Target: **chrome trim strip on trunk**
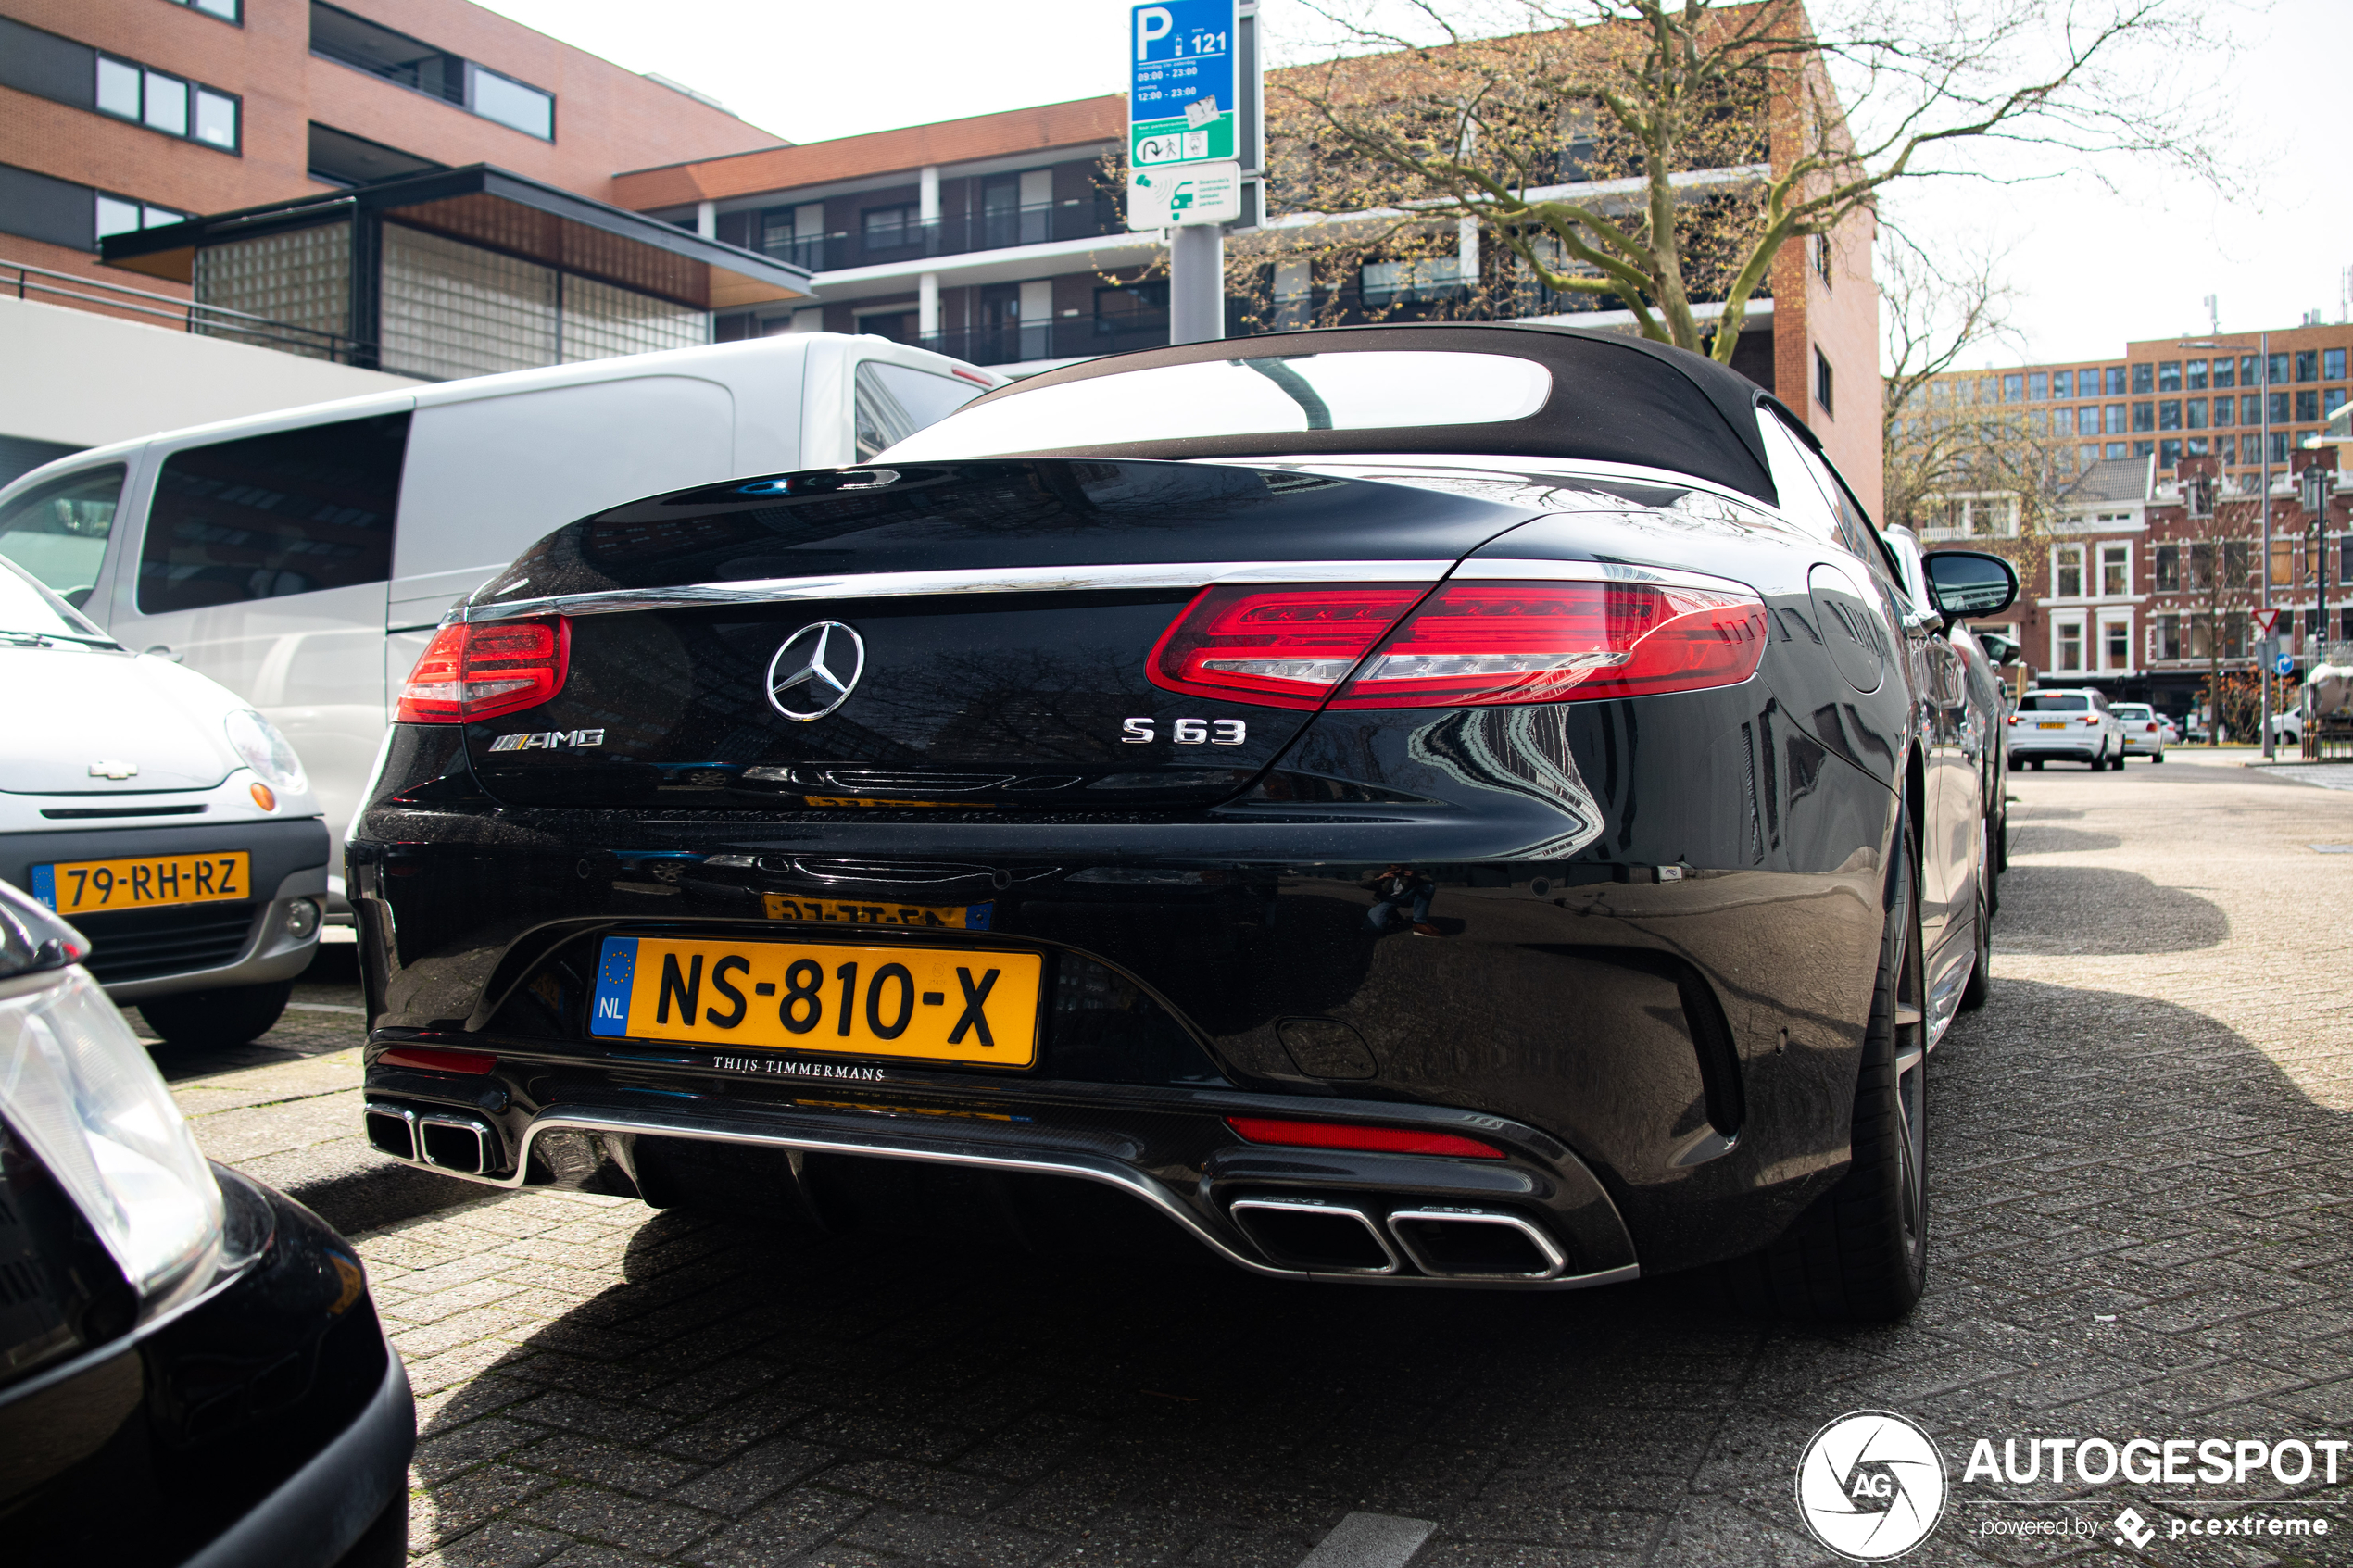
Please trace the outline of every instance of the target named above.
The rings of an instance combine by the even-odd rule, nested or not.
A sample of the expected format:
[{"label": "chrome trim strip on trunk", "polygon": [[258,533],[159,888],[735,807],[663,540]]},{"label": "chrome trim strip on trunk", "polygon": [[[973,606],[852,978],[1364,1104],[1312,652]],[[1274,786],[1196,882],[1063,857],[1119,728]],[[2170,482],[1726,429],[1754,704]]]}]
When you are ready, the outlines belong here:
[{"label": "chrome trim strip on trunk", "polygon": [[663,589],[625,589],[456,607],[451,618],[472,623],[551,614],[571,616],[824,600],[933,596],[1204,587],[1214,583],[1359,582],[1435,583],[1455,564],[1450,559],[1269,562],[1130,563],[925,571],[772,579],[685,585]]},{"label": "chrome trim strip on trunk", "polygon": [[1757,598],[1757,590],[1737,581],[1683,570],[1615,561],[1515,558],[1473,557],[1459,563],[1451,576],[1457,581],[1492,581],[1496,580],[1585,582],[1676,586]]},{"label": "chrome trim strip on trunk", "polygon": [[870,1136],[695,1122],[652,1110],[568,1110],[558,1105],[544,1111],[527,1126],[510,1175],[474,1175],[436,1166],[438,1174],[509,1190],[521,1190],[530,1169],[534,1143],[542,1134],[558,1131],[668,1137],[810,1152],[844,1154],[1063,1176],[1091,1181],[1121,1190],[1156,1209],[1228,1262],[1260,1275],[1290,1279],[1346,1280],[1393,1286],[1562,1289],[1629,1282],[1641,1277],[1640,1264],[1632,1263],[1587,1274],[1541,1279],[1450,1279],[1322,1273],[1280,1268],[1248,1258],[1203,1223],[1199,1215],[1163,1184],[1114,1160],[1077,1153],[1057,1154],[995,1152],[947,1143],[892,1143]]}]

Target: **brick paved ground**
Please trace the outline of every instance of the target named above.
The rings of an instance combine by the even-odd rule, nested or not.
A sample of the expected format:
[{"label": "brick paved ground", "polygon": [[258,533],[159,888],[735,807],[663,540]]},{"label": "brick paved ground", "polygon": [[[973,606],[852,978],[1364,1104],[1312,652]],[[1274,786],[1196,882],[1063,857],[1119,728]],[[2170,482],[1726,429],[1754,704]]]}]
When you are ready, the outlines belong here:
[{"label": "brick paved ground", "polygon": [[[1940,1530],[1907,1563],[2353,1562],[2353,1486],[2108,1486],[2069,1499],[2050,1486],[1959,1481],[1975,1438],[2353,1436],[2353,1064],[2342,982],[2353,861],[2307,846],[2353,843],[2353,797],[2181,754],[2115,776],[2059,769],[2011,776],[2016,830],[1991,1005],[1957,1024],[1931,1063],[1933,1259],[1930,1297],[1902,1327],[1830,1333],[1740,1322],[1682,1280],[1551,1298],[1287,1286],[1209,1268],[965,1259],[702,1222],[598,1198],[410,1193],[393,1207],[464,1201],[357,1236],[421,1399],[410,1546],[426,1563],[1292,1564],[1351,1510],[1414,1516],[1441,1526],[1418,1563],[1516,1565],[1817,1563],[1791,1496],[1798,1451],[1823,1421],[1864,1406],[1903,1411],[1937,1435],[1957,1484]],[[349,1097],[313,1052],[183,1076],[208,1143],[234,1133],[349,1201],[360,1157],[300,1126]],[[2329,1520],[2327,1539],[2169,1539],[2173,1521],[2257,1514]],[[1987,1521],[2082,1520],[2099,1533],[2069,1542],[1982,1534]],[[2141,1553],[2117,1546],[2110,1522],[2129,1501],[2160,1532]],[[2214,1503],[2278,1495],[2269,1510]]]}]

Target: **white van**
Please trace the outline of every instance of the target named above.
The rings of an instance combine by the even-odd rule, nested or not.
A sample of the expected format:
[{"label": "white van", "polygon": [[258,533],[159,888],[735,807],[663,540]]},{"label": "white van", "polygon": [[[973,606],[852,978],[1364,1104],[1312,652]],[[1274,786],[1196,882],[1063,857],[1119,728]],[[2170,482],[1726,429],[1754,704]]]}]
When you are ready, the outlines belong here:
[{"label": "white van", "polygon": [[295,743],[338,843],[372,765],[392,700],[442,614],[547,532],[599,508],[654,493],[739,476],[854,463],[932,422],[1005,379],[942,356],[874,337],[801,333],[475,378],[226,421],[88,450],[36,469],[0,492],[0,550],[133,649],[180,660],[246,699]]}]

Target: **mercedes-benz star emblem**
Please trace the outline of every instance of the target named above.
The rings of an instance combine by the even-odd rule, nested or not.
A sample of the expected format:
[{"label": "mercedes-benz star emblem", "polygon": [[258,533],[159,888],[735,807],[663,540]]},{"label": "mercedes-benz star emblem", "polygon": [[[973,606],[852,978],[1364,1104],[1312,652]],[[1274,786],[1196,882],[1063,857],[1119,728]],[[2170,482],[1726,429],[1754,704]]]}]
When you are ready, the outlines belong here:
[{"label": "mercedes-benz star emblem", "polygon": [[787,719],[801,722],[813,721],[836,710],[847,700],[862,672],[864,651],[860,634],[844,623],[829,621],[810,624],[794,633],[778,649],[766,674],[770,703]]}]

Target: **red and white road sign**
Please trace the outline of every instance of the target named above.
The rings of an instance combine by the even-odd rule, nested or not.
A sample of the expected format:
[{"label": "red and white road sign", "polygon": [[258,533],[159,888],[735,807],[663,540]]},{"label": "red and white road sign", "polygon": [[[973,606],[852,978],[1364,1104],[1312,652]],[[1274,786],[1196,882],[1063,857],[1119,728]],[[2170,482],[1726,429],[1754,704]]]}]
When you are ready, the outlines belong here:
[{"label": "red and white road sign", "polygon": [[2274,634],[2282,611],[2274,608],[2252,611],[2252,617],[2259,637],[2270,638]]}]

